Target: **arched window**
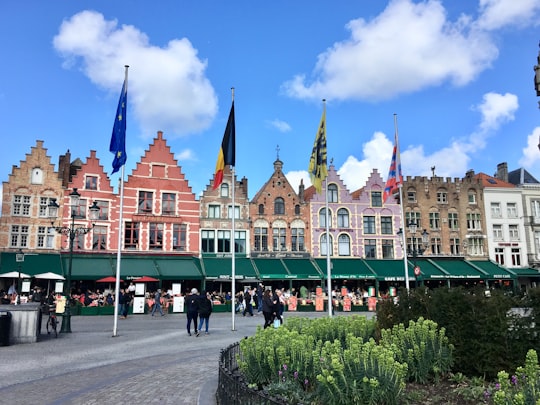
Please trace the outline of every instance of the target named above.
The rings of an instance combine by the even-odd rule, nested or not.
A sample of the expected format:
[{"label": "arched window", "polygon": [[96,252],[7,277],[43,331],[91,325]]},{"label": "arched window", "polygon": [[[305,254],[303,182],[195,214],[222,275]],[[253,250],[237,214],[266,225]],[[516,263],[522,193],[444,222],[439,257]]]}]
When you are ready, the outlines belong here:
[{"label": "arched window", "polygon": [[338,201],[338,188],[336,184],[329,184],[328,187],[328,202],[333,203],[337,203]]},{"label": "arched window", "polygon": [[223,197],[229,197],[229,185],[226,183],[222,183],[220,190],[220,196]]},{"label": "arched window", "polygon": [[[321,237],[320,242],[321,240],[320,246],[321,256],[327,256],[328,247],[327,244],[327,237],[326,239],[327,234],[326,233],[321,235]],[[331,256],[333,256],[333,240],[332,235],[330,235],[329,242],[330,257]]]},{"label": "arched window", "polygon": [[[319,227],[326,227],[326,208],[322,208],[319,212]],[[329,226],[332,226],[332,213],[330,209],[329,210],[328,218],[329,222]]]},{"label": "arched window", "polygon": [[264,204],[259,204],[258,207],[258,214],[263,215],[264,213]]},{"label": "arched window", "polygon": [[294,211],[295,215],[300,215],[300,205],[296,204],[298,205],[295,205]]},{"label": "arched window", "polygon": [[285,208],[284,199],[280,197],[279,197],[275,199],[274,204],[274,214],[277,215],[283,215],[285,212]]},{"label": "arched window", "polygon": [[350,256],[350,239],[349,235],[345,234],[341,234],[338,239],[338,252],[339,256]]},{"label": "arched window", "polygon": [[348,211],[344,208],[340,208],[337,213],[337,226],[340,228],[349,228],[349,215]]}]

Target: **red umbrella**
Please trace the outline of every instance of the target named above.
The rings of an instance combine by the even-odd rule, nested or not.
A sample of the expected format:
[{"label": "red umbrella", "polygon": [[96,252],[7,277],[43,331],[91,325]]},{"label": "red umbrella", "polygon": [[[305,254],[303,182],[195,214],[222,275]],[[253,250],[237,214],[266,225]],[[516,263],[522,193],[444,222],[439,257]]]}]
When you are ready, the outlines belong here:
[{"label": "red umbrella", "polygon": [[133,282],[138,283],[152,282],[156,282],[160,280],[157,279],[149,276],[142,276],[142,277],[135,279],[132,280]]},{"label": "red umbrella", "polygon": [[[116,282],[116,278],[112,276],[107,276],[109,277],[105,277],[98,280],[95,282],[102,283],[112,283]],[[123,282],[125,280],[120,280],[120,282]]]}]

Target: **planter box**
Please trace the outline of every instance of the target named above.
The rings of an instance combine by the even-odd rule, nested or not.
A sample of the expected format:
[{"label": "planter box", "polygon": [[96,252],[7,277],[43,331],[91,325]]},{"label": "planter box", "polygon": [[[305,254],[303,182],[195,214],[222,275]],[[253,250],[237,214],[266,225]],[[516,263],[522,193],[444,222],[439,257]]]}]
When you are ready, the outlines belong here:
[{"label": "planter box", "polygon": [[231,304],[229,303],[225,304],[215,305],[213,307],[213,312],[217,312],[215,313],[221,312],[219,313],[226,312],[230,312],[231,310]]},{"label": "planter box", "polygon": [[99,315],[114,315],[114,311],[115,307],[113,306],[105,306],[101,307],[97,307],[99,308]]},{"label": "planter box", "polygon": [[98,315],[99,313],[99,307],[80,307],[80,315]]},{"label": "planter box", "polygon": [[352,305],[351,307],[351,311],[354,312],[366,312],[368,311],[368,307],[363,305]]},{"label": "planter box", "polygon": [[315,311],[315,306],[312,304],[307,304],[305,305],[298,305],[297,307],[297,311],[302,312],[311,312]]}]

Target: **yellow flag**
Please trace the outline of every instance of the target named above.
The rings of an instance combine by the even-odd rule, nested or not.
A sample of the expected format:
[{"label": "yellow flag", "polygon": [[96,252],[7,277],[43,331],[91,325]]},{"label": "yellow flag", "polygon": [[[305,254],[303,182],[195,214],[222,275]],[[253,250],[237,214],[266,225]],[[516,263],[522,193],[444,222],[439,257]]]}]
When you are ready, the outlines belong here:
[{"label": "yellow flag", "polygon": [[321,193],[323,180],[327,177],[327,156],[326,133],[326,109],[324,109],[314,144],[310,160],[308,169],[311,181],[315,188],[317,193]]}]

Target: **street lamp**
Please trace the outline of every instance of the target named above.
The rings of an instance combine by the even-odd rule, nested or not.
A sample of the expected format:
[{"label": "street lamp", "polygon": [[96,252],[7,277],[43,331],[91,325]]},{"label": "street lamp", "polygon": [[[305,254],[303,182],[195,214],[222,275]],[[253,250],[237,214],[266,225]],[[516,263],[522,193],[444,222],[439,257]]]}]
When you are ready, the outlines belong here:
[{"label": "street lamp", "polygon": [[[411,221],[407,224],[412,241],[411,248],[407,247],[406,255],[412,255],[413,261],[413,265],[415,280],[415,287],[418,287],[418,278],[421,274],[421,270],[419,266],[417,266],[417,257],[424,253],[428,245],[429,239],[428,240],[429,234],[425,228],[421,234],[421,244],[418,243],[416,236],[418,229],[417,223],[415,221]],[[403,250],[403,231],[401,227],[397,233],[399,235],[400,243]]]},{"label": "street lamp", "polygon": [[89,209],[90,213],[90,218],[92,225],[88,228],[80,226],[75,227],[75,218],[84,218],[84,216],[78,215],[76,209],[79,205],[81,196],[75,187],[69,195],[70,199],[71,217],[71,227],[65,226],[55,226],[55,222],[58,216],[58,212],[59,206],[55,199],[51,199],[48,208],[48,217],[51,221],[51,225],[58,233],[69,237],[69,249],[70,253],[69,258],[68,273],[66,279],[66,285],[64,289],[66,300],[65,310],[60,332],[63,333],[71,333],[71,313],[70,309],[71,301],[71,282],[74,241],[76,236],[86,234],[94,228],[95,222],[98,218],[100,209],[95,200]]},{"label": "street lamp", "polygon": [[22,250],[20,248],[16,254],[16,261],[18,264],[18,273],[17,294],[17,298],[16,303],[20,305],[21,289],[21,280],[22,264],[24,261],[24,254]]}]

